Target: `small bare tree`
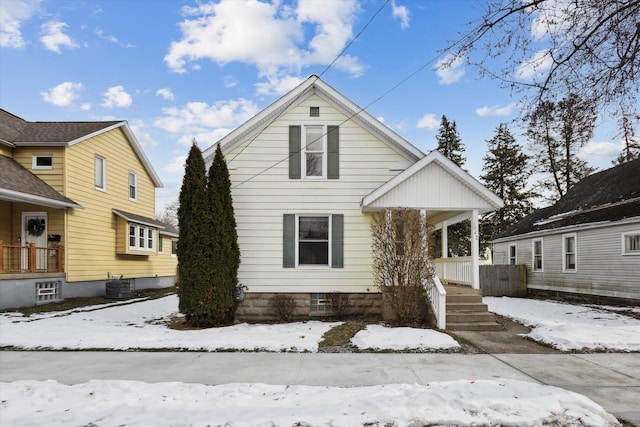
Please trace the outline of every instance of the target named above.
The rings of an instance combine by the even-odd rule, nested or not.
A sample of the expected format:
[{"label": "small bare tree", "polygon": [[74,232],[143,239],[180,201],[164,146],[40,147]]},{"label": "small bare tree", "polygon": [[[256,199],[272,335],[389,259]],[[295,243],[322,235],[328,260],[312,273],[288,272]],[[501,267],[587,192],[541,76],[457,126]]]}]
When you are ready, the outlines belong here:
[{"label": "small bare tree", "polygon": [[428,258],[427,238],[428,228],[419,211],[404,209],[374,213],[371,224],[373,260],[374,282],[383,295],[385,302],[389,304],[397,322],[406,324],[422,319],[421,309],[425,301],[425,297],[423,285],[429,278],[433,271]]}]

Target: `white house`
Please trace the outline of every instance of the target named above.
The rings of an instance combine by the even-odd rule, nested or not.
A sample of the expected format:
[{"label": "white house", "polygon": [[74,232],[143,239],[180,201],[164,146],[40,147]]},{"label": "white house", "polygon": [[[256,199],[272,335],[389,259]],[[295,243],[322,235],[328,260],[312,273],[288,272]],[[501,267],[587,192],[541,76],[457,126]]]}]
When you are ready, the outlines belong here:
[{"label": "white house", "polygon": [[[440,227],[471,218],[473,256],[439,271],[458,271],[458,276],[449,279],[478,288],[478,215],[502,207],[502,201],[467,173],[435,150],[426,155],[313,74],[304,82],[219,141],[229,166],[241,257],[239,281],[249,289],[238,311],[239,317],[259,319],[267,306],[268,297],[275,293],[287,293],[295,296],[299,306],[310,315],[320,315],[331,309],[329,294],[339,292],[349,294],[352,309],[365,315],[379,313],[381,297],[373,282],[370,225],[372,211],[396,208],[411,208],[423,211],[431,223]],[[210,165],[216,149],[212,146],[204,152],[205,161]]]},{"label": "white house", "polygon": [[527,264],[527,288],[536,292],[545,291],[640,300],[640,158],[589,176],[577,183],[554,205],[535,211],[494,239],[494,264]]}]

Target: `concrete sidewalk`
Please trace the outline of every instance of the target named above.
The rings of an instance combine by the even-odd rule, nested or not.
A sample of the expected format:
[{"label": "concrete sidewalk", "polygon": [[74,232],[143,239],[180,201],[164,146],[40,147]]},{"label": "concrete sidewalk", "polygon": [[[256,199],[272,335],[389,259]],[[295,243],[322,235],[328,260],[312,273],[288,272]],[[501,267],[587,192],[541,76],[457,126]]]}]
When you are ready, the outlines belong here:
[{"label": "concrete sidewalk", "polygon": [[109,352],[26,352],[0,351],[0,381],[6,382],[26,379],[39,380],[53,379],[65,384],[74,384],[96,379],[112,379],[157,382],[175,381],[213,385],[237,382],[279,384],[329,386],[360,386],[395,383],[424,383],[439,381],[507,378],[546,384],[577,392],[591,398],[617,417],[640,426],[640,355],[619,353],[603,354],[436,354],[306,353],[283,353]]}]

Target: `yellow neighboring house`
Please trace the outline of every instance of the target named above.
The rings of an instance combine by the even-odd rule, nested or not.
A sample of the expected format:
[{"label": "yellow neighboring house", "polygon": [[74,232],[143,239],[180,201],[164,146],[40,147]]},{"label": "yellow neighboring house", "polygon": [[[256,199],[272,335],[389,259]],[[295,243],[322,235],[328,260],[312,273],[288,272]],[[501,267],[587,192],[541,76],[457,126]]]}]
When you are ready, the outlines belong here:
[{"label": "yellow neighboring house", "polygon": [[0,108],[0,308],[24,306],[81,296],[104,295],[107,281],[120,277],[129,281],[132,289],[174,286],[177,262],[175,251],[178,235],[176,229],[155,220],[155,190],[163,185],[146,157],[126,121],[82,122],[29,122]]}]

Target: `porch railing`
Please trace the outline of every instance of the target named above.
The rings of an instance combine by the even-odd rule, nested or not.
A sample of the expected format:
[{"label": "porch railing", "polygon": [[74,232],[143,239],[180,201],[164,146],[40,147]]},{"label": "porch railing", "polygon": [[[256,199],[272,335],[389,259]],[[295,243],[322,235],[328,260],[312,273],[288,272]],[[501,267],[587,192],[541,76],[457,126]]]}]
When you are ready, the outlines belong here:
[{"label": "porch railing", "polygon": [[[464,285],[473,285],[471,269],[471,263],[472,259],[469,255],[468,257],[457,257],[433,259],[432,262],[435,268],[436,273],[443,282],[450,283],[454,283]],[[479,265],[491,264],[491,261],[480,259],[479,261]]]},{"label": "porch railing", "polygon": [[446,327],[446,291],[437,274],[433,274],[424,281],[423,285],[427,294],[429,301],[435,316],[436,317],[437,327],[444,330]]},{"label": "porch railing", "polygon": [[37,247],[31,243],[25,246],[13,245],[7,245],[0,242],[0,274],[7,273],[42,273],[63,272],[63,247],[47,248]]}]

